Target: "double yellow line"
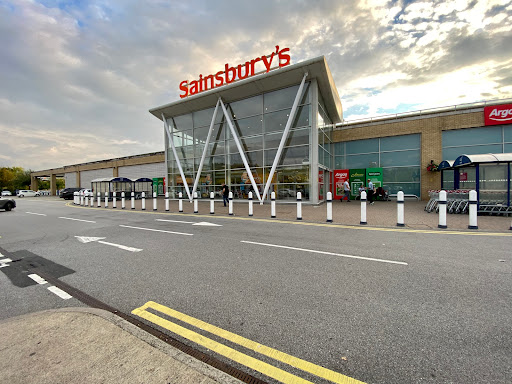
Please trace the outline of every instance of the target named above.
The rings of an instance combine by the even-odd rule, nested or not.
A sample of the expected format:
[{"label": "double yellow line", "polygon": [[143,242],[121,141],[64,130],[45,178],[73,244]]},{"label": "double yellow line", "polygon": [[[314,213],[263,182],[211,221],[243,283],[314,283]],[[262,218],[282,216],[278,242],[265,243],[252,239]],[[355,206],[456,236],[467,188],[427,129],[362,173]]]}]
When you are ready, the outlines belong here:
[{"label": "double yellow line", "polygon": [[299,383],[312,383],[308,381],[257,359],[244,354],[238,351],[156,315],[146,310],[151,309],[205,331],[258,353],[335,383],[342,384],[365,384],[357,380],[279,351],[217,327],[157,303],[150,301],[142,306],[133,310],[133,314],[162,327],[178,335],[215,352],[227,358],[257,371],[267,376],[286,384]]}]

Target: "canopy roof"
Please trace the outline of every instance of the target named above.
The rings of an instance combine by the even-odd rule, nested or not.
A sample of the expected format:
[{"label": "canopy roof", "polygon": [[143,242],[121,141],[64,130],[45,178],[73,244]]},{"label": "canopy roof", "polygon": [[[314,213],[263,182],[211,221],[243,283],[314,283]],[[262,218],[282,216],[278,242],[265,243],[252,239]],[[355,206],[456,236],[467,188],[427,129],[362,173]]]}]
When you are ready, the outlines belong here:
[{"label": "canopy roof", "polygon": [[469,166],[469,165],[485,163],[493,163],[512,162],[512,153],[499,153],[497,154],[486,154],[466,155],[462,155],[457,158],[454,162],[453,167]]},{"label": "canopy roof", "polygon": [[91,181],[92,182],[132,182],[132,180],[128,178],[124,177],[113,177],[109,178],[98,178]]},{"label": "canopy roof", "polygon": [[152,184],[153,180],[149,178],[140,178],[134,181],[137,182],[151,182]]},{"label": "canopy roof", "polygon": [[167,117],[172,117],[196,111],[214,107],[219,97],[226,103],[244,99],[256,95],[294,85],[300,84],[305,73],[308,73],[306,81],[316,78],[318,83],[319,91],[322,96],[327,112],[334,123],[340,123],[342,119],[342,107],[338,92],[324,56],[316,58],[270,71],[270,72],[254,76],[187,97],[181,100],[148,110],[162,121],[162,113]]},{"label": "canopy roof", "polygon": [[439,172],[440,170],[453,168],[454,160],[444,160],[439,164],[438,168]]}]

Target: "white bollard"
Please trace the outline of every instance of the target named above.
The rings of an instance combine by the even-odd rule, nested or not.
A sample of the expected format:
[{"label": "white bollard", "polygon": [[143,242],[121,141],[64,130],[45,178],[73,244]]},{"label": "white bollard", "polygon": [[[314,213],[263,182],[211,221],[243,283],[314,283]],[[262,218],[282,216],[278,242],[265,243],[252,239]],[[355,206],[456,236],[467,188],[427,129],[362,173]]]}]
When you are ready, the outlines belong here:
[{"label": "white bollard", "polygon": [[135,194],[132,190],[131,195],[131,209],[135,209]]},{"label": "white bollard", "polygon": [[77,205],[78,205],[79,201],[78,194],[78,192],[74,192],[74,204]]},{"label": "white bollard", "polygon": [[157,209],[157,193],[155,192],[153,192],[153,211],[156,211]]},{"label": "white bollard", "polygon": [[228,197],[229,201],[229,207],[228,209],[229,215],[233,215],[233,194],[230,190]]},{"label": "white bollard", "polygon": [[326,221],[330,223],[330,222],[334,221],[332,219],[332,192],[327,192],[327,219]]},{"label": "white bollard", "polygon": [[80,205],[83,206],[84,204],[84,192],[80,192]]},{"label": "white bollard", "polygon": [[165,210],[168,211],[169,211],[169,192],[165,192]]},{"label": "white bollard", "polygon": [[117,208],[116,193],[114,190],[113,195],[113,208]]},{"label": "white bollard", "polygon": [[124,209],[125,209],[125,192],[123,192],[125,191],[121,192],[121,208]]},{"label": "white bollard", "polygon": [[183,203],[182,199],[183,195],[182,192],[179,192],[179,212],[182,213],[183,211]]},{"label": "white bollard", "polygon": [[211,192],[210,195],[210,214],[214,214],[215,213],[214,210],[214,192]]},{"label": "white bollard", "polygon": [[85,201],[84,206],[88,206],[89,204],[89,199],[88,195],[85,195]]},{"label": "white bollard", "polygon": [[90,200],[90,207],[94,207],[94,194],[92,194]]},{"label": "white bollard", "polygon": [[108,192],[105,192],[104,198],[105,200],[104,199],[105,203],[104,204],[105,208],[108,208]]},{"label": "white bollard", "polygon": [[140,209],[144,210],[146,209],[145,198],[145,192],[143,191],[141,195],[142,199],[142,208]]},{"label": "white bollard", "polygon": [[399,227],[403,227],[405,226],[404,219],[404,195],[403,191],[399,191],[397,194],[397,226]]},{"label": "white bollard", "polygon": [[366,206],[367,196],[366,191],[362,191],[361,194],[361,219],[360,223],[361,225],[365,225],[367,224],[366,211]]},{"label": "white bollard", "polygon": [[194,192],[193,198],[194,202],[193,200],[194,213],[198,213],[198,193],[196,192]]},{"label": "white bollard", "polygon": [[477,220],[477,207],[478,203],[477,198],[477,193],[474,189],[469,192],[469,222],[468,229],[478,229]]},{"label": "white bollard", "polygon": [[99,191],[97,194],[97,207],[100,208],[101,206],[101,194]]},{"label": "white bollard", "polygon": [[443,190],[442,189],[439,193],[439,199],[438,203],[439,211],[439,221],[438,228],[443,228],[443,229],[447,228],[447,192]]},{"label": "white bollard", "polygon": [[302,197],[301,192],[297,192],[297,220],[302,220]]},{"label": "white bollard", "polygon": [[252,217],[253,215],[253,196],[252,192],[249,192],[248,196],[249,204],[249,217]]},{"label": "white bollard", "polygon": [[274,191],[271,194],[271,218],[276,218],[276,195]]}]

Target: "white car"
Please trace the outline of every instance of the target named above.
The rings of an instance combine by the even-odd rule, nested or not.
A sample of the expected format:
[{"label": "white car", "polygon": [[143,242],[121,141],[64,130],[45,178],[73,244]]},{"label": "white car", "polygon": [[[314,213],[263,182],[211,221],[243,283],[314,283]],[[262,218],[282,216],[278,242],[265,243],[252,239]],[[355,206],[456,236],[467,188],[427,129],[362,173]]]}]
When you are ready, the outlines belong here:
[{"label": "white car", "polygon": [[1,192],[1,196],[12,196],[11,192],[7,190],[5,190]]},{"label": "white car", "polygon": [[82,196],[86,196],[89,197],[93,196],[93,193],[91,189],[82,189],[78,192],[81,192],[79,193],[84,195]]},{"label": "white car", "polygon": [[17,196],[18,197],[20,198],[25,197],[35,197],[40,196],[40,193],[38,191],[28,190],[19,190]]}]

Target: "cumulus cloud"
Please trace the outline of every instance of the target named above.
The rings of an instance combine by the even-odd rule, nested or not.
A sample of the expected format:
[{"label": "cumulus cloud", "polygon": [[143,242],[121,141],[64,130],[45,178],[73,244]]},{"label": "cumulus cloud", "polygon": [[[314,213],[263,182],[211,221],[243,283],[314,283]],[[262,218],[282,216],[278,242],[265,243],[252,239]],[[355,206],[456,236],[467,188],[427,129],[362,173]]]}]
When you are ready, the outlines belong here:
[{"label": "cumulus cloud", "polygon": [[0,67],[2,82],[0,89],[0,134],[5,138],[0,157],[0,166],[20,166],[37,169],[163,150],[162,124],[146,111],[151,108],[179,100],[179,81],[217,72],[227,62],[235,64],[272,51],[275,45],[290,47],[293,63],[325,54],[344,104],[345,120],[480,100],[511,97],[511,66],[512,2],[490,0],[458,1],[384,1],[378,0],[351,1],[319,0],[313,5],[305,1],[212,2],[207,0],[179,1],[92,0],[87,2],[48,0],[5,0],[0,3],[0,40],[2,44]]}]

